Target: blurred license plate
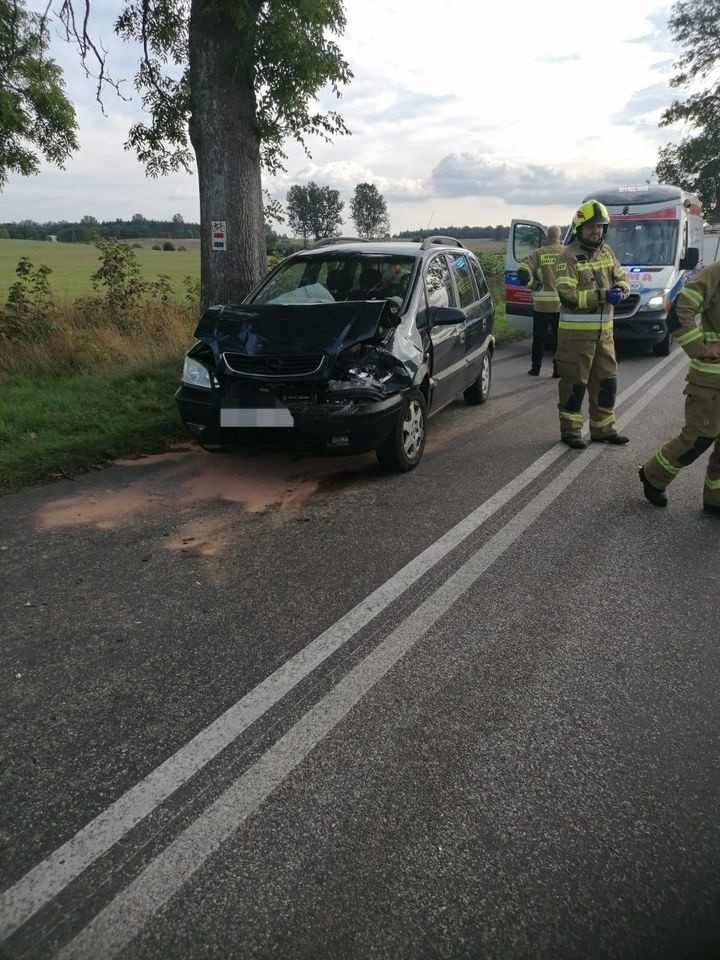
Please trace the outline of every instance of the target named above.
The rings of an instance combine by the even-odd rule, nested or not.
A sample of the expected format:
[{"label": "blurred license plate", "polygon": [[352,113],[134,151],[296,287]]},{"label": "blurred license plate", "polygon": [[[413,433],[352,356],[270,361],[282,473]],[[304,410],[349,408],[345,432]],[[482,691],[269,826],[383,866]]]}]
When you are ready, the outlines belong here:
[{"label": "blurred license plate", "polygon": [[294,427],[294,421],[290,410],[286,408],[223,408],[220,414],[220,426],[229,428],[240,427],[260,428],[273,427]]}]

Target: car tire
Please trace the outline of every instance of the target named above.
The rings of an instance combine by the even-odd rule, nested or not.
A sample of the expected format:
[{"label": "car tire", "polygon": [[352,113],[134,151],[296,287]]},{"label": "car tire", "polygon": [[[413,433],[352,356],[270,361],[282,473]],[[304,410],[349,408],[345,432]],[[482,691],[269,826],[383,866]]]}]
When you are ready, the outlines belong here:
[{"label": "car tire", "polygon": [[406,396],[400,410],[396,421],[390,434],[384,443],[376,449],[376,454],[381,467],[390,472],[406,472],[415,468],[422,458],[427,434],[427,406],[425,398],[420,391],[413,389]]},{"label": "car tire", "polygon": [[470,405],[477,405],[485,403],[489,397],[492,377],[492,359],[490,353],[486,352],[483,357],[481,371],[478,377],[470,386],[466,388],[463,394],[466,403]]},{"label": "car tire", "polygon": [[655,356],[665,357],[670,355],[671,349],[671,342],[672,338],[669,330],[664,339],[659,343],[652,346],[652,351]]}]

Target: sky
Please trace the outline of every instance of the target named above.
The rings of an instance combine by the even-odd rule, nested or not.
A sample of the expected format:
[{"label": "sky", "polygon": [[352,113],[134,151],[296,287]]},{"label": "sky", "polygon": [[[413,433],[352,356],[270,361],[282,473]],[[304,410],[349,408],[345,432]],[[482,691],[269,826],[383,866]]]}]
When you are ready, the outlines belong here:
[{"label": "sky", "polygon": [[[647,0],[603,0],[601,6],[558,0],[548,5],[526,0],[501,5],[481,0],[433,0],[432,5],[403,0],[346,0],[347,27],[338,42],[355,76],[338,101],[326,90],[318,96],[322,107],[339,110],[352,134],[328,143],[310,140],[311,158],[288,142],[286,171],[263,181],[272,196],[283,202],[290,185],[312,181],[338,189],[345,204],[345,232],[353,233],[348,204],[357,182],[373,182],[386,199],[392,230],[468,225],[509,224],[512,218],[532,218],[546,224],[568,222],[580,200],[597,187],[642,183],[651,179],[660,146],[680,139],[681,129],[657,127],[661,112],[680,94],[669,85],[679,53],[666,28],[670,7]],[[51,51],[65,72],[66,90],[78,113],[80,149],[63,170],[44,163],[37,177],[11,177],[0,197],[0,222],[74,220],[90,214],[101,221],[141,214],[148,219],[169,219],[178,212],[187,221],[200,221],[196,175],[181,173],[158,179],[146,178],[142,165],[122,147],[131,124],[141,117],[137,94],[129,104],[107,94],[104,115],[96,103],[93,81],[85,79],[72,49],[58,40]],[[136,56],[132,47],[113,36],[110,25],[121,4],[116,0],[93,0],[94,25],[109,52],[108,61],[116,75],[131,77]]]}]

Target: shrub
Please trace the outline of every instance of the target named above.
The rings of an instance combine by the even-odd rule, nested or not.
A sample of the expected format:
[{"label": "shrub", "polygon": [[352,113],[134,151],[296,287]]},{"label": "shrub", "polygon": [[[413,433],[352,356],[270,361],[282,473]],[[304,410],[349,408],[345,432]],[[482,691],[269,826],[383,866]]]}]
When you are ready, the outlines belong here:
[{"label": "shrub", "polygon": [[504,299],[504,286],[505,258],[502,253],[483,253],[477,252],[475,255],[481,265],[491,291],[493,295],[496,299]]},{"label": "shrub", "polygon": [[11,341],[30,341],[46,335],[54,329],[54,321],[57,311],[52,295],[48,278],[52,271],[45,263],[35,268],[28,257],[21,257],[15,271],[17,279],[9,289],[5,306],[0,312],[0,339]]},{"label": "shrub", "polygon": [[152,246],[152,250],[156,250],[160,251],[162,249],[160,245],[161,244],[155,244]]},{"label": "shrub", "polygon": [[172,241],[169,240],[165,240],[162,245],[162,251],[174,251],[175,247]]}]

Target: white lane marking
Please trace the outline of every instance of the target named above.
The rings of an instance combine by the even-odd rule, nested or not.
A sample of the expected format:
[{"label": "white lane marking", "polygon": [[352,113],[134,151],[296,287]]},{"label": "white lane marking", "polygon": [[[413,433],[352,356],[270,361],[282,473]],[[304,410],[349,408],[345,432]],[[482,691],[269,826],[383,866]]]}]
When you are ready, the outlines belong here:
[{"label": "white lane marking", "polygon": [[[58,960],[92,960],[116,957],[209,858],[217,850],[353,708],[430,629],[483,574],[605,449],[600,443],[582,453],[419,606],[390,635],[332,689],[186,829],[57,954]],[[620,427],[634,419],[678,373],[673,368],[617,421]]]},{"label": "white lane marking", "polygon": [[[210,724],[185,745],[9,888],[0,897],[0,940],[4,940],[67,886],[224,749],[323,662],[539,476],[561,456],[568,453],[568,448],[558,443],[405,566]],[[633,395],[679,354],[672,354],[649,370],[618,397],[618,404]]]}]

